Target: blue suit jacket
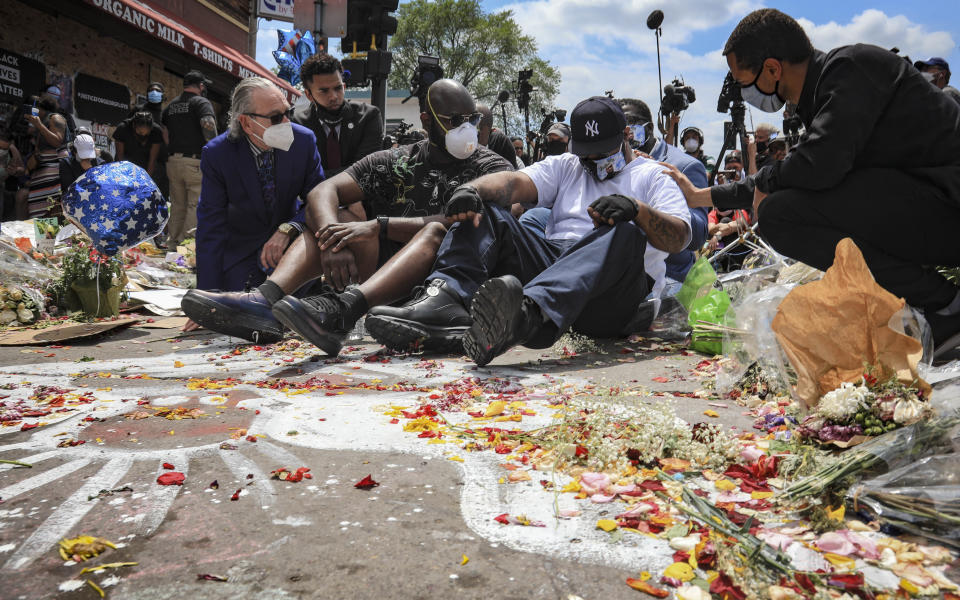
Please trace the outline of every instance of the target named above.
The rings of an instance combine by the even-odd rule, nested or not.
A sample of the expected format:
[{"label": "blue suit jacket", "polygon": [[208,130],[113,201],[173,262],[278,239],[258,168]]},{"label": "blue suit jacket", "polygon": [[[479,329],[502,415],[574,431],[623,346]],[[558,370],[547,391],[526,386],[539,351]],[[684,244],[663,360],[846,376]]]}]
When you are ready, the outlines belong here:
[{"label": "blue suit jacket", "polygon": [[225,133],[214,138],[204,147],[201,158],[202,185],[197,212],[198,225],[196,239],[198,288],[234,291],[262,282],[266,275],[259,266],[259,256],[263,246],[282,222],[304,222],[303,203],[308,192],[323,180],[323,172],[314,134],[309,129],[293,124],[294,142],[288,151],[275,150],[276,200],[273,212],[269,212],[263,199],[257,164],[246,139],[231,141]]},{"label": "blue suit jacket", "polygon": [[[682,282],[695,261],[695,251],[705,244],[708,233],[708,221],[709,207],[690,208],[692,236],[691,242],[686,249],[668,256],[666,260],[666,275],[675,280]],[[667,144],[662,140],[658,140],[650,154],[655,160],[668,163],[676,167],[689,178],[693,185],[699,188],[704,188],[708,187],[706,170],[702,162],[674,146]]]}]

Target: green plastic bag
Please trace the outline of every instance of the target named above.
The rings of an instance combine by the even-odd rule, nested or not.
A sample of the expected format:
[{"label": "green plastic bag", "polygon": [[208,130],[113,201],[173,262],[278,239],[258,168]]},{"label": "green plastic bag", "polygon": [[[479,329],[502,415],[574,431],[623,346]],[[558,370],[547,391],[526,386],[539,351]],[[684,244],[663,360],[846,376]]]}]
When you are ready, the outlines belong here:
[{"label": "green plastic bag", "polygon": [[717,274],[707,258],[702,256],[692,266],[676,298],[688,310],[688,323],[693,330],[691,337],[691,349],[712,355],[722,354],[722,333],[698,330],[697,321],[704,321],[722,325],[731,302],[728,295],[719,284]]},{"label": "green plastic bag", "polygon": [[690,269],[679,292],[676,294],[676,298],[685,309],[689,312],[693,301],[700,294],[702,289],[713,286],[719,277],[706,257],[700,257]]},{"label": "green plastic bag", "polygon": [[711,331],[698,331],[697,321],[704,321],[720,325],[724,324],[727,311],[731,303],[729,296],[722,288],[712,286],[700,295],[693,299],[689,310],[688,323],[693,329],[691,336],[691,349],[711,355],[718,355],[722,353],[722,333]]}]

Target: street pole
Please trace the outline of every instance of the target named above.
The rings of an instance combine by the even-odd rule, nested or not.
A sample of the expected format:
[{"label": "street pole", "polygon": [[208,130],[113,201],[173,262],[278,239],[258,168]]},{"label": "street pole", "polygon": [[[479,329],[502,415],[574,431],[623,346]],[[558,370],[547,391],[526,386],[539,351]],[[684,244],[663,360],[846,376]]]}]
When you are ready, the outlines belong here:
[{"label": "street pole", "polygon": [[258,23],[257,8],[258,4],[257,0],[250,0],[249,7],[250,16],[248,21],[247,55],[256,58],[256,50],[258,27]]}]

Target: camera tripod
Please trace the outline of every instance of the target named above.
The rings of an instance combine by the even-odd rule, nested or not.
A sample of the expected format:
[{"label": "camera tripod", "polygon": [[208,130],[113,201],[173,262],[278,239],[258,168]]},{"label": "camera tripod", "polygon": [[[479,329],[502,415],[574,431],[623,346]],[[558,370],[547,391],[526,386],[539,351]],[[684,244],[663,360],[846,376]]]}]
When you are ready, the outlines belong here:
[{"label": "camera tripod", "polygon": [[[710,176],[709,185],[713,186],[718,172],[722,167],[724,156],[728,150],[736,149],[736,142],[739,138],[741,147],[745,154],[747,147],[747,133],[744,120],[745,114],[745,106],[742,100],[737,100],[732,103],[729,110],[731,115],[732,122],[724,124],[724,141],[720,152],[716,159],[715,167]],[[748,160],[744,155],[743,161]]]}]

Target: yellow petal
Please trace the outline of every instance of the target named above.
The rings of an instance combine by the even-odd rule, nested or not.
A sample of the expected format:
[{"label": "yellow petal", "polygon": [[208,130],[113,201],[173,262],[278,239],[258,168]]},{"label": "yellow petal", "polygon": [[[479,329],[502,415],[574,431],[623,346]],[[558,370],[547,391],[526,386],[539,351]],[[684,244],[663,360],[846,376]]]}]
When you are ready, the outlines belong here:
[{"label": "yellow petal", "polygon": [[676,562],[666,568],[663,574],[666,577],[674,578],[684,582],[688,582],[694,579],[695,573],[689,564],[685,562]]},{"label": "yellow petal", "polygon": [[468,559],[467,555],[463,554],[462,557],[460,564],[461,566],[467,564],[469,561],[469,557]]},{"label": "yellow petal", "polygon": [[644,571],[642,572],[641,572],[638,578],[642,581],[646,581],[650,580],[652,576],[649,572],[645,571]]},{"label": "yellow petal", "polygon": [[845,505],[841,504],[839,508],[834,510],[828,507],[827,512],[827,516],[832,520],[839,521],[843,521],[845,517]]},{"label": "yellow petal", "polygon": [[714,482],[715,487],[719,490],[724,491],[731,491],[737,489],[737,485],[732,481],[728,479],[722,479]]},{"label": "yellow petal", "polygon": [[901,588],[912,595],[916,595],[919,591],[919,588],[914,584],[902,577],[899,584],[900,588]]},{"label": "yellow petal", "polygon": [[610,532],[618,528],[618,524],[615,520],[607,519],[602,519],[597,521],[597,528],[601,529],[606,532]]},{"label": "yellow petal", "polygon": [[826,553],[822,556],[834,565],[840,568],[850,570],[854,569],[856,563],[855,559],[833,553]]},{"label": "yellow petal", "polygon": [[484,415],[486,417],[491,417],[496,416],[502,414],[505,409],[507,405],[506,401],[499,400],[491,402],[489,406],[486,409]]},{"label": "yellow petal", "polygon": [[184,367],[184,363],[182,363],[182,362],[178,360],[174,362],[174,366],[175,368],[179,368]]},{"label": "yellow petal", "polygon": [[773,496],[775,494],[770,491],[753,491],[750,498],[759,500],[768,498]]},{"label": "yellow petal", "polygon": [[465,462],[463,461],[465,460],[458,456],[450,456],[452,457],[448,457],[448,460],[462,463]]},{"label": "yellow petal", "polygon": [[719,415],[716,411],[712,410],[707,410],[702,413],[706,416],[714,418],[718,418],[720,416]]},{"label": "yellow petal", "polygon": [[561,493],[571,492],[572,493],[576,493],[581,491],[581,487],[578,481],[574,480],[567,484],[561,489]]}]

